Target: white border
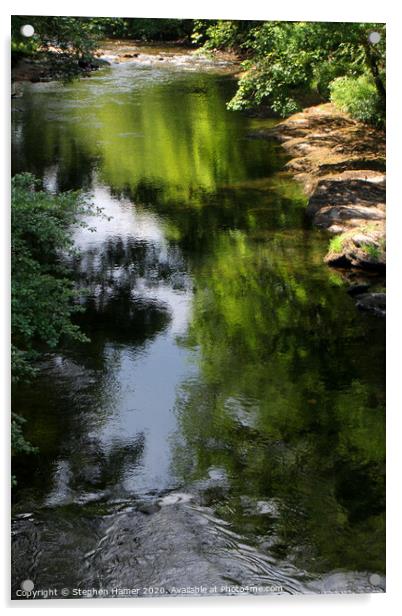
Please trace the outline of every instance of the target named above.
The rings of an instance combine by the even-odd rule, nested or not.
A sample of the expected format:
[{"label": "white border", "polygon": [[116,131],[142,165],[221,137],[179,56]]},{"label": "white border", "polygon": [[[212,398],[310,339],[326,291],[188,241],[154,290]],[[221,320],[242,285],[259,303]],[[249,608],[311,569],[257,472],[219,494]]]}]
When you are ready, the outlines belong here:
[{"label": "white border", "polygon": [[189,609],[196,614],[209,610],[237,614],[249,609],[262,614],[274,609],[288,615],[292,609],[302,616],[314,614],[338,614],[340,610],[350,614],[363,611],[367,616],[389,611],[400,603],[399,591],[401,533],[400,528],[402,522],[400,470],[402,466],[401,420],[402,408],[399,383],[402,379],[401,370],[401,346],[400,326],[402,315],[401,297],[402,235],[401,143],[402,139],[401,110],[402,94],[401,90],[402,26],[401,12],[396,1],[386,0],[371,2],[360,0],[337,0],[333,3],[309,0],[295,0],[271,4],[267,1],[247,0],[236,5],[233,0],[204,0],[198,5],[185,0],[154,1],[138,4],[127,0],[104,5],[90,0],[71,0],[63,6],[55,2],[38,0],[10,2],[6,0],[2,7],[0,26],[2,30],[1,47],[4,79],[3,83],[2,144],[1,186],[3,190],[1,234],[1,318],[3,349],[1,356],[1,406],[3,449],[1,515],[3,535],[2,546],[9,546],[9,506],[8,499],[9,475],[8,413],[9,405],[8,349],[9,305],[8,211],[10,167],[9,152],[10,63],[9,58],[10,14],[120,16],[145,17],[210,18],[387,22],[387,165],[388,169],[387,220],[388,239],[387,290],[388,313],[387,320],[387,506],[387,593],[374,595],[320,595],[284,597],[251,597],[190,599],[76,600],[39,601],[19,603],[9,601],[9,549],[2,549],[1,576],[1,600],[5,608],[16,610],[16,614],[29,610],[66,609],[78,614],[88,609],[130,609],[140,614],[164,611],[168,614]]}]

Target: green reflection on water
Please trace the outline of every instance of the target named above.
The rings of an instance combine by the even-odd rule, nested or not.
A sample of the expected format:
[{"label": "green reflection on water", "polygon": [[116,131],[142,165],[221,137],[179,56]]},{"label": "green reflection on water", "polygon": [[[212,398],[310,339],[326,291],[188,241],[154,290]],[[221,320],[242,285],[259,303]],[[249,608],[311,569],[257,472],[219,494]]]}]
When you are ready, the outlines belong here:
[{"label": "green reflection on water", "polygon": [[[310,234],[278,232],[257,243],[248,235],[238,231],[223,236],[198,271],[193,318],[188,337],[183,343],[199,349],[202,378],[184,383],[177,406],[184,435],[184,447],[178,446],[176,460],[181,472],[195,479],[203,478],[211,467],[226,470],[232,487],[228,497],[212,490],[207,503],[215,503],[223,516],[231,520],[236,528],[266,543],[270,551],[281,557],[293,558],[300,566],[317,571],[338,568],[383,570],[384,540],[384,398],[382,386],[382,333],[376,322],[362,321],[350,307],[350,299],[334,285],[329,274],[322,266],[322,246]],[[274,514],[257,514],[262,501]]]},{"label": "green reflection on water", "polygon": [[[35,100],[25,101],[26,106],[23,150],[36,148],[36,160],[22,161],[18,150],[14,158],[17,165],[24,163],[38,169],[58,162],[58,185],[71,184],[72,168],[78,174],[81,166],[83,175],[75,178],[78,186],[82,186],[84,177],[88,175],[88,161],[97,160],[101,179],[116,191],[129,191],[136,196],[145,189],[161,203],[175,205],[190,201],[194,207],[205,192],[214,192],[218,186],[265,175],[275,163],[272,147],[261,141],[257,143],[242,135],[241,117],[226,112],[225,101],[235,86],[230,78],[204,74],[172,75],[166,72],[150,76],[150,71],[145,69],[132,78],[130,71],[122,72],[121,81],[115,89],[106,77],[91,79],[95,86],[90,89],[85,81],[64,89],[54,87],[52,92],[54,113],[49,115],[49,92],[38,90],[35,94]],[[242,143],[237,142],[241,135]]]}]

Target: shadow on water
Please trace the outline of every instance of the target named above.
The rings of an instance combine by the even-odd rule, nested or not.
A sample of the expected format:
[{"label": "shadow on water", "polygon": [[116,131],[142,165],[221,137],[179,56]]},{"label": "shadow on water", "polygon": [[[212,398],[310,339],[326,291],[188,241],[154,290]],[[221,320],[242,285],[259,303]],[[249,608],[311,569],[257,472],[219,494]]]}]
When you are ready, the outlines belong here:
[{"label": "shadow on water", "polygon": [[128,63],[72,84],[29,84],[15,111],[13,127],[13,169],[36,172],[48,190],[84,189],[105,215],[89,221],[94,230],[76,230],[76,254],[66,258],[72,267],[83,310],[76,320],[91,342],[67,346],[43,359],[37,379],[29,385],[18,385],[13,394],[14,410],[27,418],[27,437],[40,448],[40,455],[14,460],[18,483],[14,496],[13,591],[25,579],[32,579],[37,587],[66,588],[160,587],[174,595],[179,587],[204,585],[213,592],[231,593],[224,585],[238,584],[262,587],[257,592],[369,592],[384,589],[384,324],[374,317],[358,314],[338,275],[321,263],[327,238],[311,229],[305,218],[305,200],[298,187],[281,172],[284,160],[275,143],[247,137],[265,121],[248,119],[224,108],[235,86],[229,76],[178,69],[134,66]]}]

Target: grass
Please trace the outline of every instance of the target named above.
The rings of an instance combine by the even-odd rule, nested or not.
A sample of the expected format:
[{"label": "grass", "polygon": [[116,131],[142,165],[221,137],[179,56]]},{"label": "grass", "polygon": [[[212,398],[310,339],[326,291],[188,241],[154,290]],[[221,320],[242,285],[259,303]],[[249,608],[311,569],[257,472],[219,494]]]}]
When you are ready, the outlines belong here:
[{"label": "grass", "polygon": [[361,246],[361,249],[369,256],[375,261],[378,261],[380,257],[380,248],[371,244],[366,244]]},{"label": "grass", "polygon": [[332,238],[329,243],[329,251],[335,253],[341,253],[343,249],[343,239],[345,239],[338,235]]}]

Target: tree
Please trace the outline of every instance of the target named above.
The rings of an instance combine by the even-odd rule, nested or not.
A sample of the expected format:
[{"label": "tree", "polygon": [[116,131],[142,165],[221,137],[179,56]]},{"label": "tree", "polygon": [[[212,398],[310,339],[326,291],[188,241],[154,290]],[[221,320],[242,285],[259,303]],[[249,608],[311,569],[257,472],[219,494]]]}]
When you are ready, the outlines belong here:
[{"label": "tree", "polygon": [[[324,100],[328,100],[330,93],[330,85],[333,80],[342,76],[357,78],[365,74],[375,86],[380,102],[381,111],[385,114],[385,24],[379,24],[308,22],[261,22],[253,27],[249,26],[240,30],[236,23],[227,21],[213,24],[203,29],[204,47],[208,49],[212,47],[233,47],[234,43],[248,57],[243,63],[244,73],[239,82],[239,86],[236,94],[229,104],[230,109],[245,109],[265,103],[280,115],[285,116],[298,110],[305,95],[309,93],[314,93]],[[369,40],[369,35],[373,30],[379,32],[381,36],[380,42],[374,46]]]},{"label": "tree", "polygon": [[[103,27],[96,19],[81,17],[19,16],[12,16],[12,49],[17,50],[22,46],[23,51],[28,44],[32,51],[45,50],[52,48],[57,48],[64,54],[75,59],[87,59],[91,57],[103,32]],[[29,24],[33,26],[35,33],[32,38],[27,40],[19,31],[24,24]]]}]

